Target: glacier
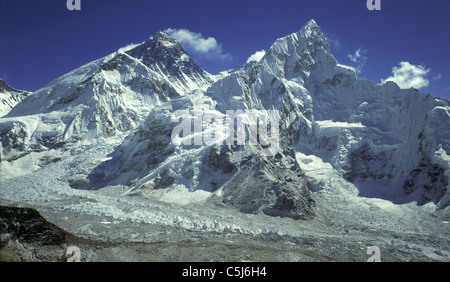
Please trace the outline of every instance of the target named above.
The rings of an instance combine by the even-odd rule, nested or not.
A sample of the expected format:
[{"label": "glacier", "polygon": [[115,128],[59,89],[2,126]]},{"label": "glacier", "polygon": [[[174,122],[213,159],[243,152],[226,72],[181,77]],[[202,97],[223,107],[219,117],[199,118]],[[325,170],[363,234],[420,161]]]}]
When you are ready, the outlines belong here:
[{"label": "glacier", "polygon": [[[233,234],[241,236],[276,236],[280,241],[303,242],[309,238],[317,238],[318,245],[311,249],[330,254],[340,258],[334,250],[342,241],[354,253],[369,243],[380,245],[382,252],[390,252],[392,260],[414,259],[448,261],[450,256],[449,232],[450,124],[450,102],[412,89],[401,89],[393,82],[379,84],[360,77],[354,68],[340,64],[333,55],[319,25],[312,19],[297,32],[276,40],[260,60],[214,75],[202,70],[176,40],[160,32],[139,44],[129,46],[66,74],[25,98],[0,119],[0,171],[1,203],[36,207],[66,229],[80,236],[110,241],[157,241],[166,236],[151,230],[155,225],[174,229],[181,234],[186,230],[211,234]],[[280,113],[279,134],[279,152],[273,156],[263,156],[263,145],[175,145],[170,138],[176,124],[170,117],[177,109],[192,112],[199,100],[204,106],[220,112],[243,110],[276,111]],[[203,136],[214,131],[214,121],[202,120]],[[142,225],[145,232],[135,230]],[[220,135],[220,141],[228,137]]]}]

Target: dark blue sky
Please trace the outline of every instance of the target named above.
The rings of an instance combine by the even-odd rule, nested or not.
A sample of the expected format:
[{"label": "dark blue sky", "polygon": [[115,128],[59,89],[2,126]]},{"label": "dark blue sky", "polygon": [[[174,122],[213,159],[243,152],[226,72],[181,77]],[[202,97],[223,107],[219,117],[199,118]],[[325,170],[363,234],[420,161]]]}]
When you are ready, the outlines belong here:
[{"label": "dark blue sky", "polygon": [[[315,19],[330,40],[333,53],[340,63],[358,67],[361,76],[378,82],[393,75],[393,66],[398,68],[396,79],[412,73],[424,81],[428,81],[428,86],[421,86],[421,91],[445,98],[450,99],[450,35],[450,0],[382,0],[382,11],[369,11],[366,7],[366,0],[224,0],[81,0],[82,11],[67,11],[66,0],[0,0],[0,76],[15,88],[35,91],[57,77],[84,64],[107,55],[128,44],[142,42],[155,33],[169,28],[189,30],[193,33],[200,33],[205,39],[213,36],[219,49],[217,57],[192,55],[205,70],[214,73],[245,63],[249,56],[262,49],[267,50],[276,39],[297,31],[310,19]],[[400,69],[400,62],[409,62],[408,67]]]}]

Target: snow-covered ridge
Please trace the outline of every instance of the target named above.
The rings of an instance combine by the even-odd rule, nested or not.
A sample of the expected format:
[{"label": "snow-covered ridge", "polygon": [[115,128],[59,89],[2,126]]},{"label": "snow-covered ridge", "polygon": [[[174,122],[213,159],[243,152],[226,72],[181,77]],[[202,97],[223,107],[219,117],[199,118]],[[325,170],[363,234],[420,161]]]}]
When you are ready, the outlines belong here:
[{"label": "snow-covered ridge", "polygon": [[1,117],[7,114],[18,104],[30,94],[30,92],[22,90],[18,90],[13,88],[7,84],[4,80],[0,78],[0,117]]}]

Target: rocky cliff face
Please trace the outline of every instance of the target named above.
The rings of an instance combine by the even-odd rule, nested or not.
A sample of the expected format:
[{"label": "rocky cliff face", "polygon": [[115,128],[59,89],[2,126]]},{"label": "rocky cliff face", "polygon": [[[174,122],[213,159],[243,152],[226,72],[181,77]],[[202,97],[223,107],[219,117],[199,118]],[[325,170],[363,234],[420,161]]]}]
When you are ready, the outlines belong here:
[{"label": "rocky cliff face", "polygon": [[[52,258],[48,261],[64,261],[63,245],[76,238],[45,219],[35,209],[0,206],[0,262],[34,261],[38,261]],[[47,254],[41,250],[45,248],[50,250]]]}]

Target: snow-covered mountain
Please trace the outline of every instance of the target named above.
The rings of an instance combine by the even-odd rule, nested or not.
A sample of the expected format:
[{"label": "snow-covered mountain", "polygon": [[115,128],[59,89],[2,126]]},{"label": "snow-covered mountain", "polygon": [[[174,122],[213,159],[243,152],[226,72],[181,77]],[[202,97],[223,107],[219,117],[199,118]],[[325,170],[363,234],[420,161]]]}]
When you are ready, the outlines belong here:
[{"label": "snow-covered mountain", "polygon": [[123,48],[112,54],[83,66],[62,76],[35,92],[0,121],[0,135],[2,139],[3,158],[7,160],[16,159],[30,152],[62,147],[80,140],[93,140],[99,137],[108,137],[120,132],[126,132],[132,129],[143,120],[154,106],[198,88],[205,88],[212,82],[213,76],[199,68],[182,47],[173,39],[162,33],[158,33],[143,43],[136,46]]},{"label": "snow-covered mountain", "polygon": [[[379,196],[385,193],[398,194],[399,190],[409,194],[416,192],[418,201],[422,203],[432,201],[444,207],[449,205],[448,191],[450,140],[450,114],[449,101],[422,94],[413,89],[403,90],[393,83],[378,84],[358,77],[355,69],[340,65],[331,53],[327,42],[319,26],[312,20],[298,32],[277,40],[262,59],[248,71],[236,72],[214,85],[205,93],[218,101],[220,110],[230,106],[226,101],[233,101],[235,108],[260,108],[269,109],[273,107],[281,111],[283,118],[282,130],[286,135],[280,140],[292,140],[296,152],[303,154],[316,156],[329,163],[347,180],[359,186],[361,194],[369,196]],[[296,129],[294,133],[289,128]]]},{"label": "snow-covered mountain", "polygon": [[[315,213],[313,192],[340,193],[349,187],[355,187],[361,196],[385,198],[397,204],[415,200],[421,205],[432,201],[439,210],[449,205],[450,151],[450,102],[410,89],[400,89],[395,83],[378,84],[359,77],[353,68],[339,64],[331,52],[325,37],[315,21],[311,20],[297,32],[277,40],[261,60],[214,77],[201,69],[175,40],[162,33],[158,33],[142,44],[122,50],[86,65],[57,79],[31,95],[0,120],[1,149],[3,160],[13,161],[25,155],[50,149],[63,150],[79,141],[94,143],[124,133],[128,135],[110,155],[98,156],[98,165],[84,175],[68,175],[66,179],[74,189],[99,189],[114,185],[125,187],[124,195],[153,198],[166,192],[176,201],[189,193],[193,199],[215,205],[229,204],[243,212],[302,219],[313,218]],[[214,133],[221,143],[214,145],[175,145],[170,134],[178,124],[171,117],[177,109],[193,113],[195,104],[200,102],[205,107],[223,115],[229,110],[258,110],[262,112],[276,111],[279,115],[279,149],[273,156],[262,155],[263,145],[225,145],[226,134]],[[214,131],[215,125],[212,120],[203,120],[203,138]],[[243,123],[248,126],[252,122],[244,118]]]},{"label": "snow-covered mountain", "polygon": [[23,90],[19,90],[15,89],[7,84],[4,80],[0,78],[0,117],[4,116],[5,115],[10,112],[12,108],[13,108],[19,103],[27,96],[31,93]]},{"label": "snow-covered mountain", "polygon": [[[103,187],[110,184],[132,185],[128,194],[152,197],[155,190],[183,188],[192,191],[209,191],[243,211],[298,218],[307,218],[313,214],[314,201],[308,189],[316,191],[328,186],[338,194],[340,183],[350,183],[358,188],[361,196],[386,198],[398,203],[414,200],[421,204],[432,201],[441,209],[449,205],[450,129],[450,102],[422,94],[413,89],[403,90],[393,83],[381,85],[358,77],[357,72],[351,67],[340,65],[331,53],[328,43],[316,22],[312,20],[298,32],[277,40],[262,59],[231,71],[204,91],[177,98],[154,108],[144,123],[126,139],[112,155],[112,159],[102,164],[93,171],[86,187]],[[170,140],[170,132],[178,124],[171,121],[171,114],[181,108],[192,112],[197,101],[222,113],[228,110],[278,110],[280,114],[280,152],[274,157],[261,157],[261,148],[253,146],[175,146]],[[332,182],[329,175],[308,174],[311,156],[319,158],[322,162],[331,165],[333,175],[338,175],[339,183]],[[211,123],[203,124],[204,136],[208,133]]]}]

